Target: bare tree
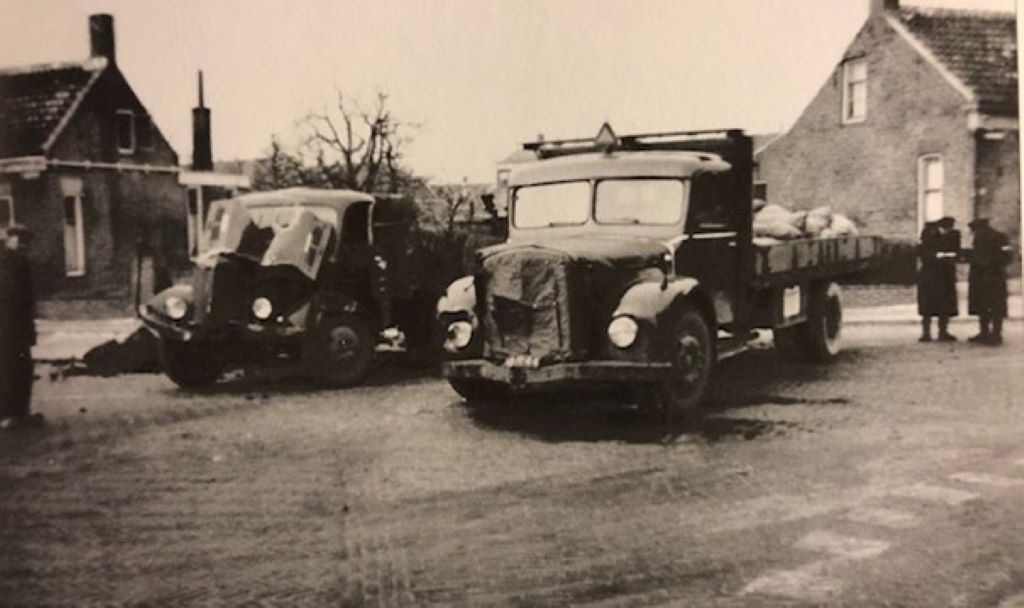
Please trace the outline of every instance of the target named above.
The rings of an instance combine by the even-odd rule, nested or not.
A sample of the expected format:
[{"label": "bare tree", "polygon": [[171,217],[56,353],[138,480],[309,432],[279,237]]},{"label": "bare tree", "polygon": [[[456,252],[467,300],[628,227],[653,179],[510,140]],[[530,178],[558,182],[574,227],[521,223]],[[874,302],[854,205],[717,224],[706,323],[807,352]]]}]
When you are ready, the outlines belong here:
[{"label": "bare tree", "polygon": [[324,185],[337,188],[346,188],[369,192],[401,192],[417,181],[402,165],[404,147],[412,140],[404,133],[415,126],[398,120],[389,109],[387,93],[378,93],[372,107],[368,111],[357,101],[350,101],[342,91],[338,91],[335,107],[329,111],[309,113],[302,123],[306,130],[305,144],[314,157],[315,169]]},{"label": "bare tree", "polygon": [[255,169],[253,183],[254,188],[258,190],[270,190],[302,185],[307,182],[307,173],[301,158],[286,151],[280,143],[276,136],[272,136],[269,154],[257,162]]}]

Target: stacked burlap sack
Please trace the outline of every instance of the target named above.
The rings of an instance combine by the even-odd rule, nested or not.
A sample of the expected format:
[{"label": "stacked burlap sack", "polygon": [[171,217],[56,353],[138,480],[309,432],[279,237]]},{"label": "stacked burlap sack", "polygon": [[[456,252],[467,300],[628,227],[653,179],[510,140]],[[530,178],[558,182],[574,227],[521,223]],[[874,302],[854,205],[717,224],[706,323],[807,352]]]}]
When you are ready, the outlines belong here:
[{"label": "stacked burlap sack", "polygon": [[855,236],[859,233],[856,225],[846,216],[833,212],[830,206],[821,206],[811,210],[792,211],[780,205],[766,203],[755,199],[754,204],[753,232],[758,244],[770,244],[775,241],[805,238],[834,238],[844,236]]}]

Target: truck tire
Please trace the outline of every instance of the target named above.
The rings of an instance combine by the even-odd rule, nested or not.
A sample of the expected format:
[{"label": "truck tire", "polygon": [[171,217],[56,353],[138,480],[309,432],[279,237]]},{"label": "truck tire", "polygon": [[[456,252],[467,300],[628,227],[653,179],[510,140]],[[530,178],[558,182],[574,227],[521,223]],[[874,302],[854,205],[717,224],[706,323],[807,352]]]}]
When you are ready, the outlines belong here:
[{"label": "truck tire", "polygon": [[834,359],[839,353],[841,349],[842,311],[841,290],[838,284],[831,282],[821,282],[812,285],[809,303],[805,349],[810,360],[817,362],[828,362]]},{"label": "truck tire", "polygon": [[705,317],[692,306],[687,305],[678,309],[670,320],[667,330],[671,336],[672,344],[671,360],[673,371],[670,378],[659,383],[656,388],[657,400],[666,422],[671,425],[681,421],[690,416],[703,399],[714,363],[714,348],[711,330]]},{"label": "truck tire", "polygon": [[508,386],[503,383],[479,379],[449,378],[449,383],[453,390],[461,396],[467,403],[471,404],[475,402],[500,399],[506,396],[508,392]]},{"label": "truck tire", "polygon": [[159,342],[159,357],[162,370],[175,384],[184,389],[194,389],[214,384],[220,378],[222,371],[222,364],[212,355],[210,346],[165,339],[161,338]]},{"label": "truck tire", "polygon": [[376,340],[369,323],[359,315],[348,313],[341,313],[325,318],[318,328],[314,346],[309,355],[309,364],[316,380],[323,385],[333,387],[347,387],[357,384],[369,373],[374,357]]},{"label": "truck tire", "polygon": [[838,284],[826,281],[813,284],[809,296],[807,320],[799,325],[774,331],[776,346],[783,354],[811,362],[824,363],[832,361],[841,351],[842,307],[841,290]]}]

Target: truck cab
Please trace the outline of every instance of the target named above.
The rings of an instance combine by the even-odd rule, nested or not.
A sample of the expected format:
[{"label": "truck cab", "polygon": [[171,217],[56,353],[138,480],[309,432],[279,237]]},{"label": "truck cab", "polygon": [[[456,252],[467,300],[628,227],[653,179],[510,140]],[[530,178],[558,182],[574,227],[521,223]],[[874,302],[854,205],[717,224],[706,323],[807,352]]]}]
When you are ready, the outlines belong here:
[{"label": "truck cab", "polygon": [[377,200],[369,195],[353,191],[294,188],[280,191],[255,193],[216,202],[211,208],[205,228],[208,248],[194,259],[193,271],[186,279],[156,295],[138,311],[143,322],[158,338],[164,371],[178,386],[195,387],[215,382],[225,370],[236,367],[288,364],[297,365],[325,384],[343,386],[358,382],[368,371],[381,330],[391,325],[392,283],[388,261],[392,257],[374,222]]}]

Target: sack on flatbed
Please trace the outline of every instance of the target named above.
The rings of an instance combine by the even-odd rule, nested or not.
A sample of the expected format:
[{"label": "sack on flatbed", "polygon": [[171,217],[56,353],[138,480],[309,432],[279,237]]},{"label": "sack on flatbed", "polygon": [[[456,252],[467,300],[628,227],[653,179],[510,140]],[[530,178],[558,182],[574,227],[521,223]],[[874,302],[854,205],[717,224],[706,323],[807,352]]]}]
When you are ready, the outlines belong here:
[{"label": "sack on flatbed", "polygon": [[804,231],[805,235],[813,238],[819,236],[822,232],[830,227],[833,216],[831,207],[826,205],[818,207],[808,212],[804,226]]}]

